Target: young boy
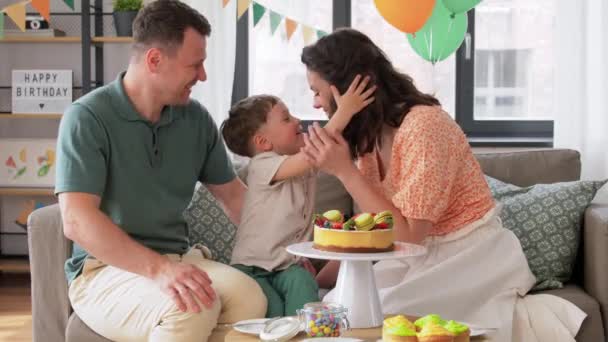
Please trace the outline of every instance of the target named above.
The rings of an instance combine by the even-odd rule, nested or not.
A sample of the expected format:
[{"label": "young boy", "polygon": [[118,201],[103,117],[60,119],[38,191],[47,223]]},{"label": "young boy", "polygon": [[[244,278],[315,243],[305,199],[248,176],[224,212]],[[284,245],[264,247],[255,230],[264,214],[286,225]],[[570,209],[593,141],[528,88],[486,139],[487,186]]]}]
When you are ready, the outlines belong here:
[{"label": "young boy", "polygon": [[[232,107],[228,117],[221,126],[221,131],[228,148],[237,154],[252,158],[249,165],[247,179],[248,190],[246,194],[231,262],[233,266],[254,278],[262,288],[268,300],[267,317],[293,315],[308,302],[318,301],[318,287],[313,275],[308,271],[311,267],[309,260],[302,260],[306,266],[300,265],[296,257],[286,252],[285,246],[311,239],[315,189],[315,173],[300,150],[304,145],[301,122],[292,116],[285,105],[277,97],[268,95],[257,95],[242,100]],[[369,79],[357,76],[342,97],[334,87],[332,92],[338,106],[337,110],[325,127],[329,129],[342,131],[353,116],[373,101],[374,86],[365,90]]]}]

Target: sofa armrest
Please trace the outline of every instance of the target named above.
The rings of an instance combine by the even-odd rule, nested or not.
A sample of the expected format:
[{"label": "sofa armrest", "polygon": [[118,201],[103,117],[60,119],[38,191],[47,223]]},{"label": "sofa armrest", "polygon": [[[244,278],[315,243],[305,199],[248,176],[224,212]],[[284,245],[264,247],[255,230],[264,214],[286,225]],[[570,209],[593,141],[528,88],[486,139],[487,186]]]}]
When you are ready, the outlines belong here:
[{"label": "sofa armrest", "polygon": [[30,258],[32,311],[33,319],[33,342],[50,341],[65,341],[65,330],[71,310],[68,297],[68,289],[64,269],[64,264],[71,252],[72,244],[63,234],[62,222],[59,208],[57,204],[34,210],[28,218],[28,239]]},{"label": "sofa armrest", "polygon": [[586,209],[585,216],[583,237],[584,251],[584,287],[586,291],[600,303],[601,310],[604,316],[604,327],[608,334],[608,328],[607,324],[608,318],[608,272],[605,271],[608,269],[608,204],[592,204]]}]

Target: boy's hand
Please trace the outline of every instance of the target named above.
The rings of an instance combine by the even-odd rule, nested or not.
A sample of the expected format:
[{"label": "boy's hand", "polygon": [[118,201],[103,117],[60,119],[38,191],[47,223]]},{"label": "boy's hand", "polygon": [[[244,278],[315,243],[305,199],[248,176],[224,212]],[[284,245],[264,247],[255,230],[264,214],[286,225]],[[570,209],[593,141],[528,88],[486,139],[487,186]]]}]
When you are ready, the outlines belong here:
[{"label": "boy's hand", "polygon": [[311,273],[313,277],[316,277],[317,273],[316,269],[315,268],[312,264],[310,260],[307,258],[301,258],[299,262],[297,263],[301,266],[306,270]]},{"label": "boy's hand", "polygon": [[361,75],[357,75],[354,79],[345,93],[341,95],[336,87],[332,85],[330,87],[337,106],[337,112],[342,112],[344,115],[353,116],[375,100],[373,96],[372,96],[376,89],[375,85],[371,86],[369,89],[365,90],[371,77],[367,76],[361,81]]}]

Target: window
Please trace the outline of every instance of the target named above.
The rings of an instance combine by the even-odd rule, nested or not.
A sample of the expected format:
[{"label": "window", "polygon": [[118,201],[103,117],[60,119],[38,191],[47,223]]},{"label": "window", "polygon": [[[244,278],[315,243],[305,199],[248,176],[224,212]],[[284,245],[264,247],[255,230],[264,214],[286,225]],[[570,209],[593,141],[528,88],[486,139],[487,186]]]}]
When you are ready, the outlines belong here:
[{"label": "window", "polygon": [[357,0],[352,2],[352,27],[368,35],[387,55],[396,68],[412,77],[415,81],[416,86],[422,91],[434,95],[438,98],[445,110],[453,116],[455,112],[455,87],[456,83],[455,54],[445,60],[434,65],[418,56],[409,45],[406,35],[387,23],[376,10],[373,0]]},{"label": "window", "polygon": [[[325,115],[312,107],[312,97],[305,78],[305,68],[300,61],[301,50],[305,45],[302,33],[302,24],[328,32],[336,27],[350,26],[365,33],[381,48],[396,67],[413,78],[418,88],[437,97],[446,111],[454,117],[473,143],[484,142],[491,144],[501,141],[517,144],[522,142],[539,146],[548,146],[552,144],[553,128],[555,68],[555,34],[556,0],[484,0],[468,13],[469,21],[467,36],[458,51],[447,59],[434,65],[420,58],[409,45],[406,36],[384,21],[375,8],[374,0],[312,0],[308,1],[290,0],[258,0],[259,4],[299,23],[290,41],[286,39],[285,25],[281,24],[275,33],[271,36],[268,12],[254,28],[253,15],[249,10],[249,24],[241,28],[246,34],[237,45],[237,60],[240,51],[249,49],[241,59],[244,69],[239,69],[248,75],[248,81],[235,88],[246,88],[245,94],[271,93],[283,99],[294,115],[304,120],[326,120]],[[242,90],[237,97],[244,95]]]},{"label": "window", "polygon": [[459,50],[457,58],[457,73],[456,102],[457,120],[467,134],[482,141],[486,138],[515,138],[543,145],[550,145],[553,133],[554,73],[555,67],[554,38],[554,24],[556,13],[556,0],[527,1],[523,0],[485,0],[469,13],[469,35]]},{"label": "window", "polygon": [[[312,94],[306,80],[306,70],[300,59],[302,48],[306,45],[302,29],[302,24],[327,32],[332,32],[332,2],[325,0],[259,0],[258,3],[266,8],[266,12],[259,22],[253,28],[253,17],[250,13],[249,24],[249,84],[250,94],[270,93],[277,96],[285,102],[293,115],[303,120],[325,120],[326,118],[323,112],[312,107]],[[269,9],[284,16],[297,22],[298,26],[288,41],[284,21],[271,36],[270,25]]]}]

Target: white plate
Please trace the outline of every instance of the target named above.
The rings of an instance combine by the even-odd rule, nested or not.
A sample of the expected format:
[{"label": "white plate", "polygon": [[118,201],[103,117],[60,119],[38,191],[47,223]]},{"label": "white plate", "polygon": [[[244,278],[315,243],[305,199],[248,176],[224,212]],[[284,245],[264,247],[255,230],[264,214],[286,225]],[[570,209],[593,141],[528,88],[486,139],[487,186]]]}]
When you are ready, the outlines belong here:
[{"label": "white plate", "polygon": [[363,340],[354,338],[338,337],[316,337],[312,338],[308,338],[301,341],[303,342],[363,342]]},{"label": "white plate", "polygon": [[263,318],[259,319],[253,319],[240,321],[232,325],[233,329],[239,332],[247,334],[258,335],[263,331],[265,324],[269,319],[267,318]]},{"label": "white plate", "polygon": [[496,330],[497,329],[491,328],[485,328],[469,327],[470,331],[470,336],[472,336],[472,337],[485,335],[492,332]]}]

